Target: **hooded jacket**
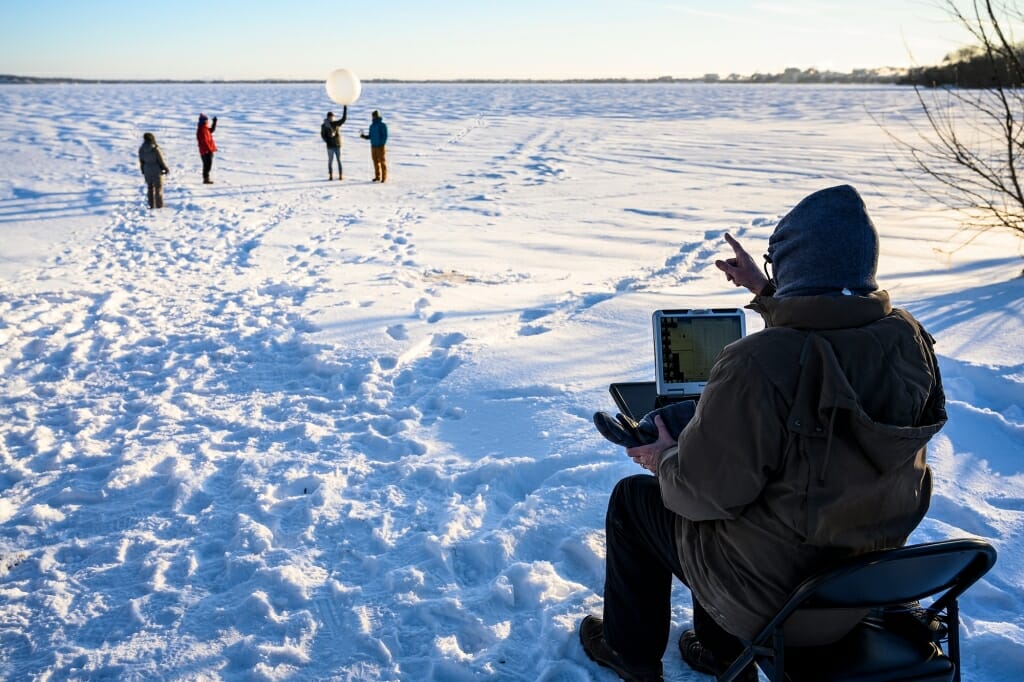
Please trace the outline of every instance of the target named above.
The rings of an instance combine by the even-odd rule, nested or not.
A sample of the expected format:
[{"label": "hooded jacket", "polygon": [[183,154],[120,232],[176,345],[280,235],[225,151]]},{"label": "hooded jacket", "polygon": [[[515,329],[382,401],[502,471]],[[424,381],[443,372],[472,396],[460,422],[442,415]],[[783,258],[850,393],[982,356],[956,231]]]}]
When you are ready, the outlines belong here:
[{"label": "hooded jacket", "polygon": [[693,594],[721,626],[738,637],[753,638],[803,579],[850,555],[902,545],[926,513],[931,493],[931,474],[926,462],[926,443],[945,423],[944,395],[931,337],[907,312],[892,308],[887,293],[879,291],[863,296],[756,297],[750,307],[763,314],[767,328],[728,346],[718,359],[692,419],[680,436],[677,447],[666,450],[659,461],[658,476],[664,504],[678,515],[676,530],[680,559]]},{"label": "hooded jacket", "polygon": [[344,107],[341,119],[335,120],[325,117],[321,127],[321,137],[328,148],[339,148],[343,145],[339,127],[347,121],[347,107]]},{"label": "hooded jacket", "polygon": [[144,141],[139,150],[140,167],[147,184],[158,184],[162,182],[162,175],[168,172],[168,168],[165,163],[159,146],[155,143]]},{"label": "hooded jacket", "polygon": [[386,145],[388,134],[387,126],[381,118],[378,117],[373,119],[369,127],[368,138],[372,147],[382,147]]},{"label": "hooded jacket", "polygon": [[212,125],[208,127],[206,118],[202,117],[197,127],[197,140],[200,155],[212,154],[218,150],[213,137],[213,133],[216,129],[216,116],[213,120]]}]

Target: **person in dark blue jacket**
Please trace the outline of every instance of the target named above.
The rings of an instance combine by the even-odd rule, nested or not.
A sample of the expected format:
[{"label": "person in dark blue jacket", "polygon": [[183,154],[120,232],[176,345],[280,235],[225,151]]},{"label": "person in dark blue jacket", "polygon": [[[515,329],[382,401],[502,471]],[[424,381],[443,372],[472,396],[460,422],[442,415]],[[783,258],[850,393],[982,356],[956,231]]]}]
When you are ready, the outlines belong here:
[{"label": "person in dark blue jacket", "polygon": [[372,120],[369,130],[369,134],[361,133],[359,137],[370,141],[371,147],[371,155],[374,168],[374,182],[385,182],[387,178],[387,168],[385,150],[388,132],[387,128],[378,110],[373,110],[372,115]]}]

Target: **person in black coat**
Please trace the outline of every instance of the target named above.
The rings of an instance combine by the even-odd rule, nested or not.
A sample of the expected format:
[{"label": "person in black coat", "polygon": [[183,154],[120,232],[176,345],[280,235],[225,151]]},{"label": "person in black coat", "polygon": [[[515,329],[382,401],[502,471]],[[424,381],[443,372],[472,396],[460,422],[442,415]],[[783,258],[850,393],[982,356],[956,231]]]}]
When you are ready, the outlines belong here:
[{"label": "person in black coat", "polygon": [[140,164],[140,169],[147,183],[147,195],[149,208],[162,208],[164,204],[163,199],[163,176],[169,172],[153,133],[146,132],[143,137],[144,141],[140,147],[138,153]]},{"label": "person in black coat", "polygon": [[336,161],[338,172],[338,180],[342,180],[342,167],[340,153],[342,143],[340,132],[340,126],[345,123],[347,116],[347,106],[343,106],[343,112],[342,116],[339,120],[335,120],[333,112],[328,112],[321,126],[321,136],[326,145],[327,149],[329,180],[333,180],[332,158]]}]

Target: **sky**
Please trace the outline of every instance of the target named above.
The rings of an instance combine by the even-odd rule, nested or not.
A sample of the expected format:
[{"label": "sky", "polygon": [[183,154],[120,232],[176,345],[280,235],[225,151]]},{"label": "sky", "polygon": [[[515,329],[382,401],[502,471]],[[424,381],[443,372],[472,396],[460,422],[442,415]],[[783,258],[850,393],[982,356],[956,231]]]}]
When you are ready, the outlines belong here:
[{"label": "sky", "polygon": [[364,78],[435,79],[484,78],[645,78],[764,73],[776,73],[790,67],[847,72],[856,68],[933,64],[969,41],[935,0],[717,0],[652,0],[522,0],[516,3],[473,0],[391,0],[387,2],[310,0],[283,3],[273,0],[156,3],[115,0],[0,0],[0,74],[43,77],[154,79],[319,79],[335,68],[348,68]]}]

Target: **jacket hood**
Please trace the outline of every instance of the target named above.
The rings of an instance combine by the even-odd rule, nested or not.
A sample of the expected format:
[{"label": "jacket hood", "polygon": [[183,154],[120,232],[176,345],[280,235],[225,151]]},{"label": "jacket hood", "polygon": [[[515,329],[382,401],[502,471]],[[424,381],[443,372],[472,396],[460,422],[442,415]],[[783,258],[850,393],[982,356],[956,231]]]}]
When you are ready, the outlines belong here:
[{"label": "jacket hood", "polygon": [[931,475],[926,460],[927,442],[947,422],[943,402],[929,399],[917,422],[906,426],[879,421],[868,415],[842,368],[829,341],[820,334],[810,333],[804,346],[800,379],[794,412],[789,415],[789,432],[801,436],[801,451],[808,462],[811,479],[807,494],[806,539],[811,545],[832,547],[899,546],[928,511],[931,488]]},{"label": "jacket hood", "polygon": [[774,296],[782,298],[799,295],[838,294],[845,289],[855,294],[866,294],[878,288],[875,279],[879,249],[878,234],[857,191],[848,184],[820,190],[804,198],[782,219],[769,239],[768,256],[772,264],[777,288]]},{"label": "jacket hood", "polygon": [[[909,413],[894,411],[900,416],[889,419],[899,424],[890,424],[882,414],[870,414],[861,397],[847,373],[839,359],[830,339],[849,347],[853,344],[885,348],[887,353],[897,358],[921,352],[914,344],[931,346],[932,338],[904,311],[893,308],[887,291],[876,291],[864,296],[798,296],[780,299],[758,295],[748,307],[762,314],[767,328],[789,328],[806,334],[800,357],[800,372],[794,406],[799,406],[789,417],[789,429],[812,438],[826,436],[835,430],[839,412],[843,412],[863,455],[880,473],[907,461],[947,421],[943,403],[928,406],[913,425]],[[926,404],[933,383],[941,383],[937,367],[928,368],[912,362],[887,375],[887,384],[875,388],[905,396],[903,401],[887,399],[881,403],[905,403],[909,406]],[[884,331],[905,326],[917,331],[911,336]],[[852,334],[863,334],[854,340]]]},{"label": "jacket hood", "polygon": [[[811,422],[826,429],[826,438],[831,437],[836,427],[836,417],[840,410],[846,414],[853,438],[865,459],[881,474],[904,465],[916,456],[918,452],[946,422],[945,408],[928,410],[917,425],[903,426],[883,423],[875,420],[866,413],[858,396],[840,365],[832,347],[825,338],[817,334],[810,334],[805,345],[802,360],[803,366],[799,391],[818,391],[817,414],[812,417]],[[832,454],[826,450],[825,457]]]}]

